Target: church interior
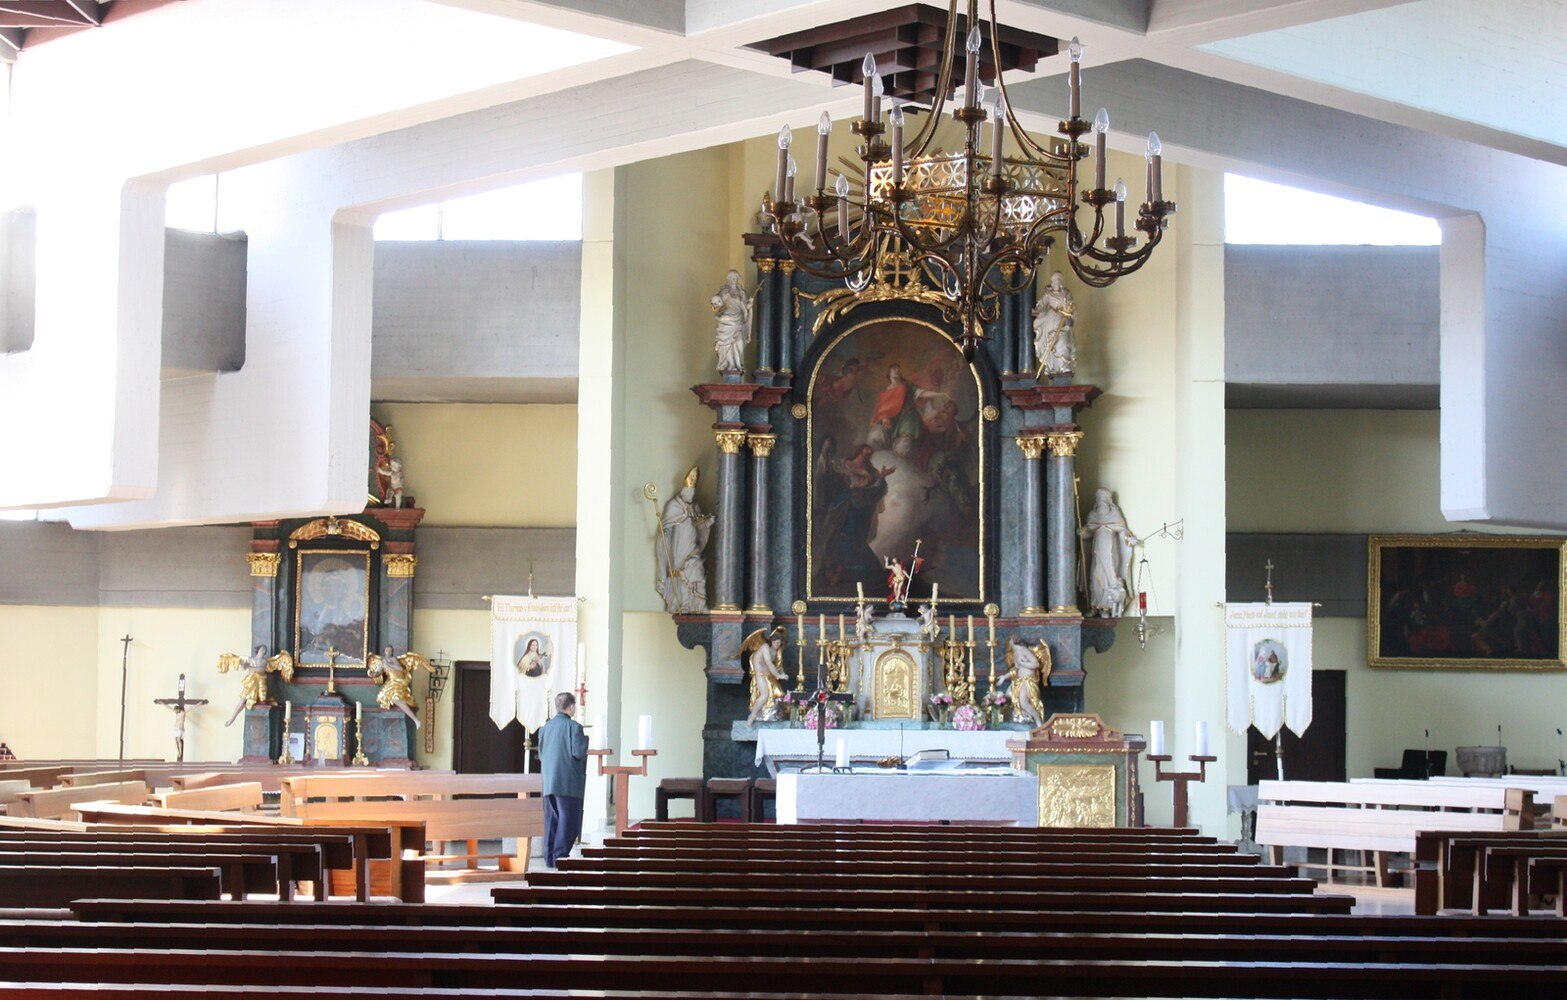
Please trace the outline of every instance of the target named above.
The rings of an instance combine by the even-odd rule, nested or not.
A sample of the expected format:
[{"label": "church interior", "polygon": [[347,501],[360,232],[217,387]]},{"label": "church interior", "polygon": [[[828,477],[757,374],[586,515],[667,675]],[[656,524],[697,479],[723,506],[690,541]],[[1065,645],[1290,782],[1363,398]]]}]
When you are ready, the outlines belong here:
[{"label": "church interior", "polygon": [[1485,996],[1567,983],[1567,469],[1555,393],[1567,390],[1567,0],[0,0],[0,683],[0,994],[163,993],[602,996]]}]

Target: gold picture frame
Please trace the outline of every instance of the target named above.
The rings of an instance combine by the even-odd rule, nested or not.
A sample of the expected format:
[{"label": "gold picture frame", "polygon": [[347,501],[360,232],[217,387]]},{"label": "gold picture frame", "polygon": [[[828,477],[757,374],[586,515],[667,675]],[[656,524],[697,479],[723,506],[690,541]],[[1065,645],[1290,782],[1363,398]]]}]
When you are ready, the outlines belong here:
[{"label": "gold picture frame", "polygon": [[1567,537],[1464,535],[1370,535],[1368,542],[1368,664],[1377,669],[1507,670],[1567,670],[1567,607],[1562,600],[1567,576]]},{"label": "gold picture frame", "polygon": [[[296,662],[303,667],[328,667],[324,646],[333,645],[341,655],[337,667],[362,667],[368,662],[369,634],[374,611],[371,601],[371,583],[374,566],[368,549],[296,549],[292,621]],[[331,586],[315,587],[314,580],[331,577]]]}]

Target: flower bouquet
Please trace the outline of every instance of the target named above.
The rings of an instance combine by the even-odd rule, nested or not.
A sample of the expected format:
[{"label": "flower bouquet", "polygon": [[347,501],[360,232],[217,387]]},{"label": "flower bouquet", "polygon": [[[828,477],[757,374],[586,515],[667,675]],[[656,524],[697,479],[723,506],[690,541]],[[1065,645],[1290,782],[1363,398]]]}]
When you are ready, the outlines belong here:
[{"label": "flower bouquet", "polygon": [[1006,712],[1011,703],[1009,695],[1002,691],[992,690],[985,695],[981,703],[989,717],[989,725],[998,726],[1005,721]]},{"label": "flower bouquet", "polygon": [[814,730],[818,726],[818,714],[826,707],[824,729],[835,729],[840,727],[840,716],[841,712],[836,703],[829,703],[825,706],[813,704],[804,710],[801,717],[803,728]]},{"label": "flower bouquet", "polygon": [[930,696],[929,701],[932,716],[940,725],[944,726],[948,724],[950,714],[954,704],[954,698],[948,693],[937,693]]},{"label": "flower bouquet", "polygon": [[952,727],[959,731],[979,731],[987,728],[985,713],[978,706],[966,704],[957,707],[952,713]]}]

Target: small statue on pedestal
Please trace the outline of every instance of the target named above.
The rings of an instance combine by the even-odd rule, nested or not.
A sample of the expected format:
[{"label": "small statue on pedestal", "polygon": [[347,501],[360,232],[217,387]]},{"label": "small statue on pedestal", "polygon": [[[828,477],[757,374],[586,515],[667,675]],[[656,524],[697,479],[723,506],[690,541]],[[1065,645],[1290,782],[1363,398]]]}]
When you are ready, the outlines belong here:
[{"label": "small statue on pedestal", "polygon": [[1118,617],[1127,609],[1132,595],[1132,566],[1135,548],[1141,541],[1129,531],[1124,515],[1116,502],[1110,489],[1101,487],[1096,490],[1094,506],[1084,520],[1079,536],[1088,543],[1086,572],[1089,615],[1097,617]]},{"label": "small statue on pedestal", "polygon": [[[660,533],[655,544],[659,571],[656,586],[668,613],[703,613],[708,610],[703,555],[714,521],[713,515],[704,514],[693,499],[699,476],[694,465],[686,476],[681,491],[664,507],[660,520]],[[651,483],[644,487],[644,495],[656,504],[657,492]]]},{"label": "small statue on pedestal", "polygon": [[285,650],[269,658],[267,645],[261,644],[256,646],[253,655],[247,659],[239,654],[227,653],[221,655],[218,664],[219,673],[226,673],[232,669],[242,671],[241,682],[241,699],[225,726],[231,726],[243,711],[261,704],[269,705],[273,703],[267,688],[267,675],[272,672],[279,672],[285,681],[292,681],[294,672],[294,661],[290,653]]},{"label": "small statue on pedestal", "polygon": [[419,668],[431,672],[429,660],[420,654],[406,652],[400,656],[393,656],[393,646],[387,645],[381,655],[371,654],[367,667],[367,674],[373,680],[380,681],[382,686],[377,696],[377,703],[381,709],[397,708],[418,728],[423,725],[410,704],[414,699],[411,687],[412,673]]},{"label": "small statue on pedestal", "polygon": [[1037,377],[1045,375],[1070,375],[1075,371],[1076,353],[1074,328],[1075,320],[1075,306],[1071,292],[1064,285],[1063,272],[1057,271],[1052,274],[1044,291],[1037,301],[1033,313],[1034,345],[1039,364]]},{"label": "small statue on pedestal", "polygon": [[727,272],[725,283],[710,299],[710,306],[717,319],[715,342],[718,370],[723,373],[744,373],[744,352],[751,335],[752,311],[751,299],[743,287],[739,271],[732,269]]},{"label": "small statue on pedestal", "polygon": [[1037,726],[1045,722],[1045,712],[1042,700],[1042,685],[1048,678],[1053,664],[1048,645],[1043,640],[1033,647],[1027,646],[1017,635],[1009,637],[1005,653],[1007,672],[998,679],[997,684],[1009,684],[1008,693],[1014,706],[1014,721],[1029,722]]},{"label": "small statue on pedestal", "polygon": [[785,696],[786,670],[785,655],[783,651],[784,629],[776,625],[770,633],[763,629],[758,629],[749,635],[742,644],[740,654],[742,664],[749,663],[751,672],[749,725],[776,720],[778,713],[778,704]]}]

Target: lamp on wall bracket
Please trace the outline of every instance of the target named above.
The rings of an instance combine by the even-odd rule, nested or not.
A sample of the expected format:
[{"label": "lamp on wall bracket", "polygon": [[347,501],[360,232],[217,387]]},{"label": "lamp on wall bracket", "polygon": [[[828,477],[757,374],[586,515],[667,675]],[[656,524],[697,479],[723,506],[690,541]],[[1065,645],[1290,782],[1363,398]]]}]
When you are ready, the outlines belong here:
[{"label": "lamp on wall bracket", "polygon": [[[852,289],[865,288],[891,244],[912,254],[935,287],[952,301],[962,332],[955,337],[966,359],[972,360],[987,324],[998,317],[1001,298],[1029,286],[1060,235],[1069,268],[1087,285],[1101,288],[1140,268],[1150,257],[1176,208],[1162,193],[1162,146],[1156,133],[1148,134],[1146,197],[1128,231],[1125,182],[1106,188],[1106,139],[1110,126],[1108,112],[1102,108],[1091,123],[1081,118],[1081,43],[1074,37],[1069,46],[1069,108],[1049,149],[1035,142],[1017,121],[1006,88],[994,0],[985,21],[979,18],[979,0],[968,0],[961,100],[950,114],[963,128],[962,148],[949,154],[934,144],[949,97],[956,98],[959,0],[949,0],[945,42],[932,105],[915,127],[913,112],[894,101],[884,117],[882,80],[871,53],[863,61],[864,114],[850,128],[862,141],[857,150],[863,178],[856,198],[842,173],[830,183],[827,152],[833,124],[825,111],[818,122],[813,194],[796,199],[792,129],[780,130],[775,184],[762,213],[796,267],[819,278],[844,281]],[[988,39],[995,75],[988,112],[979,76],[979,54]],[[1079,163],[1091,154],[1079,138],[1093,132],[1094,184],[1086,188],[1078,178]],[[1091,213],[1081,224],[1079,211]]]}]

